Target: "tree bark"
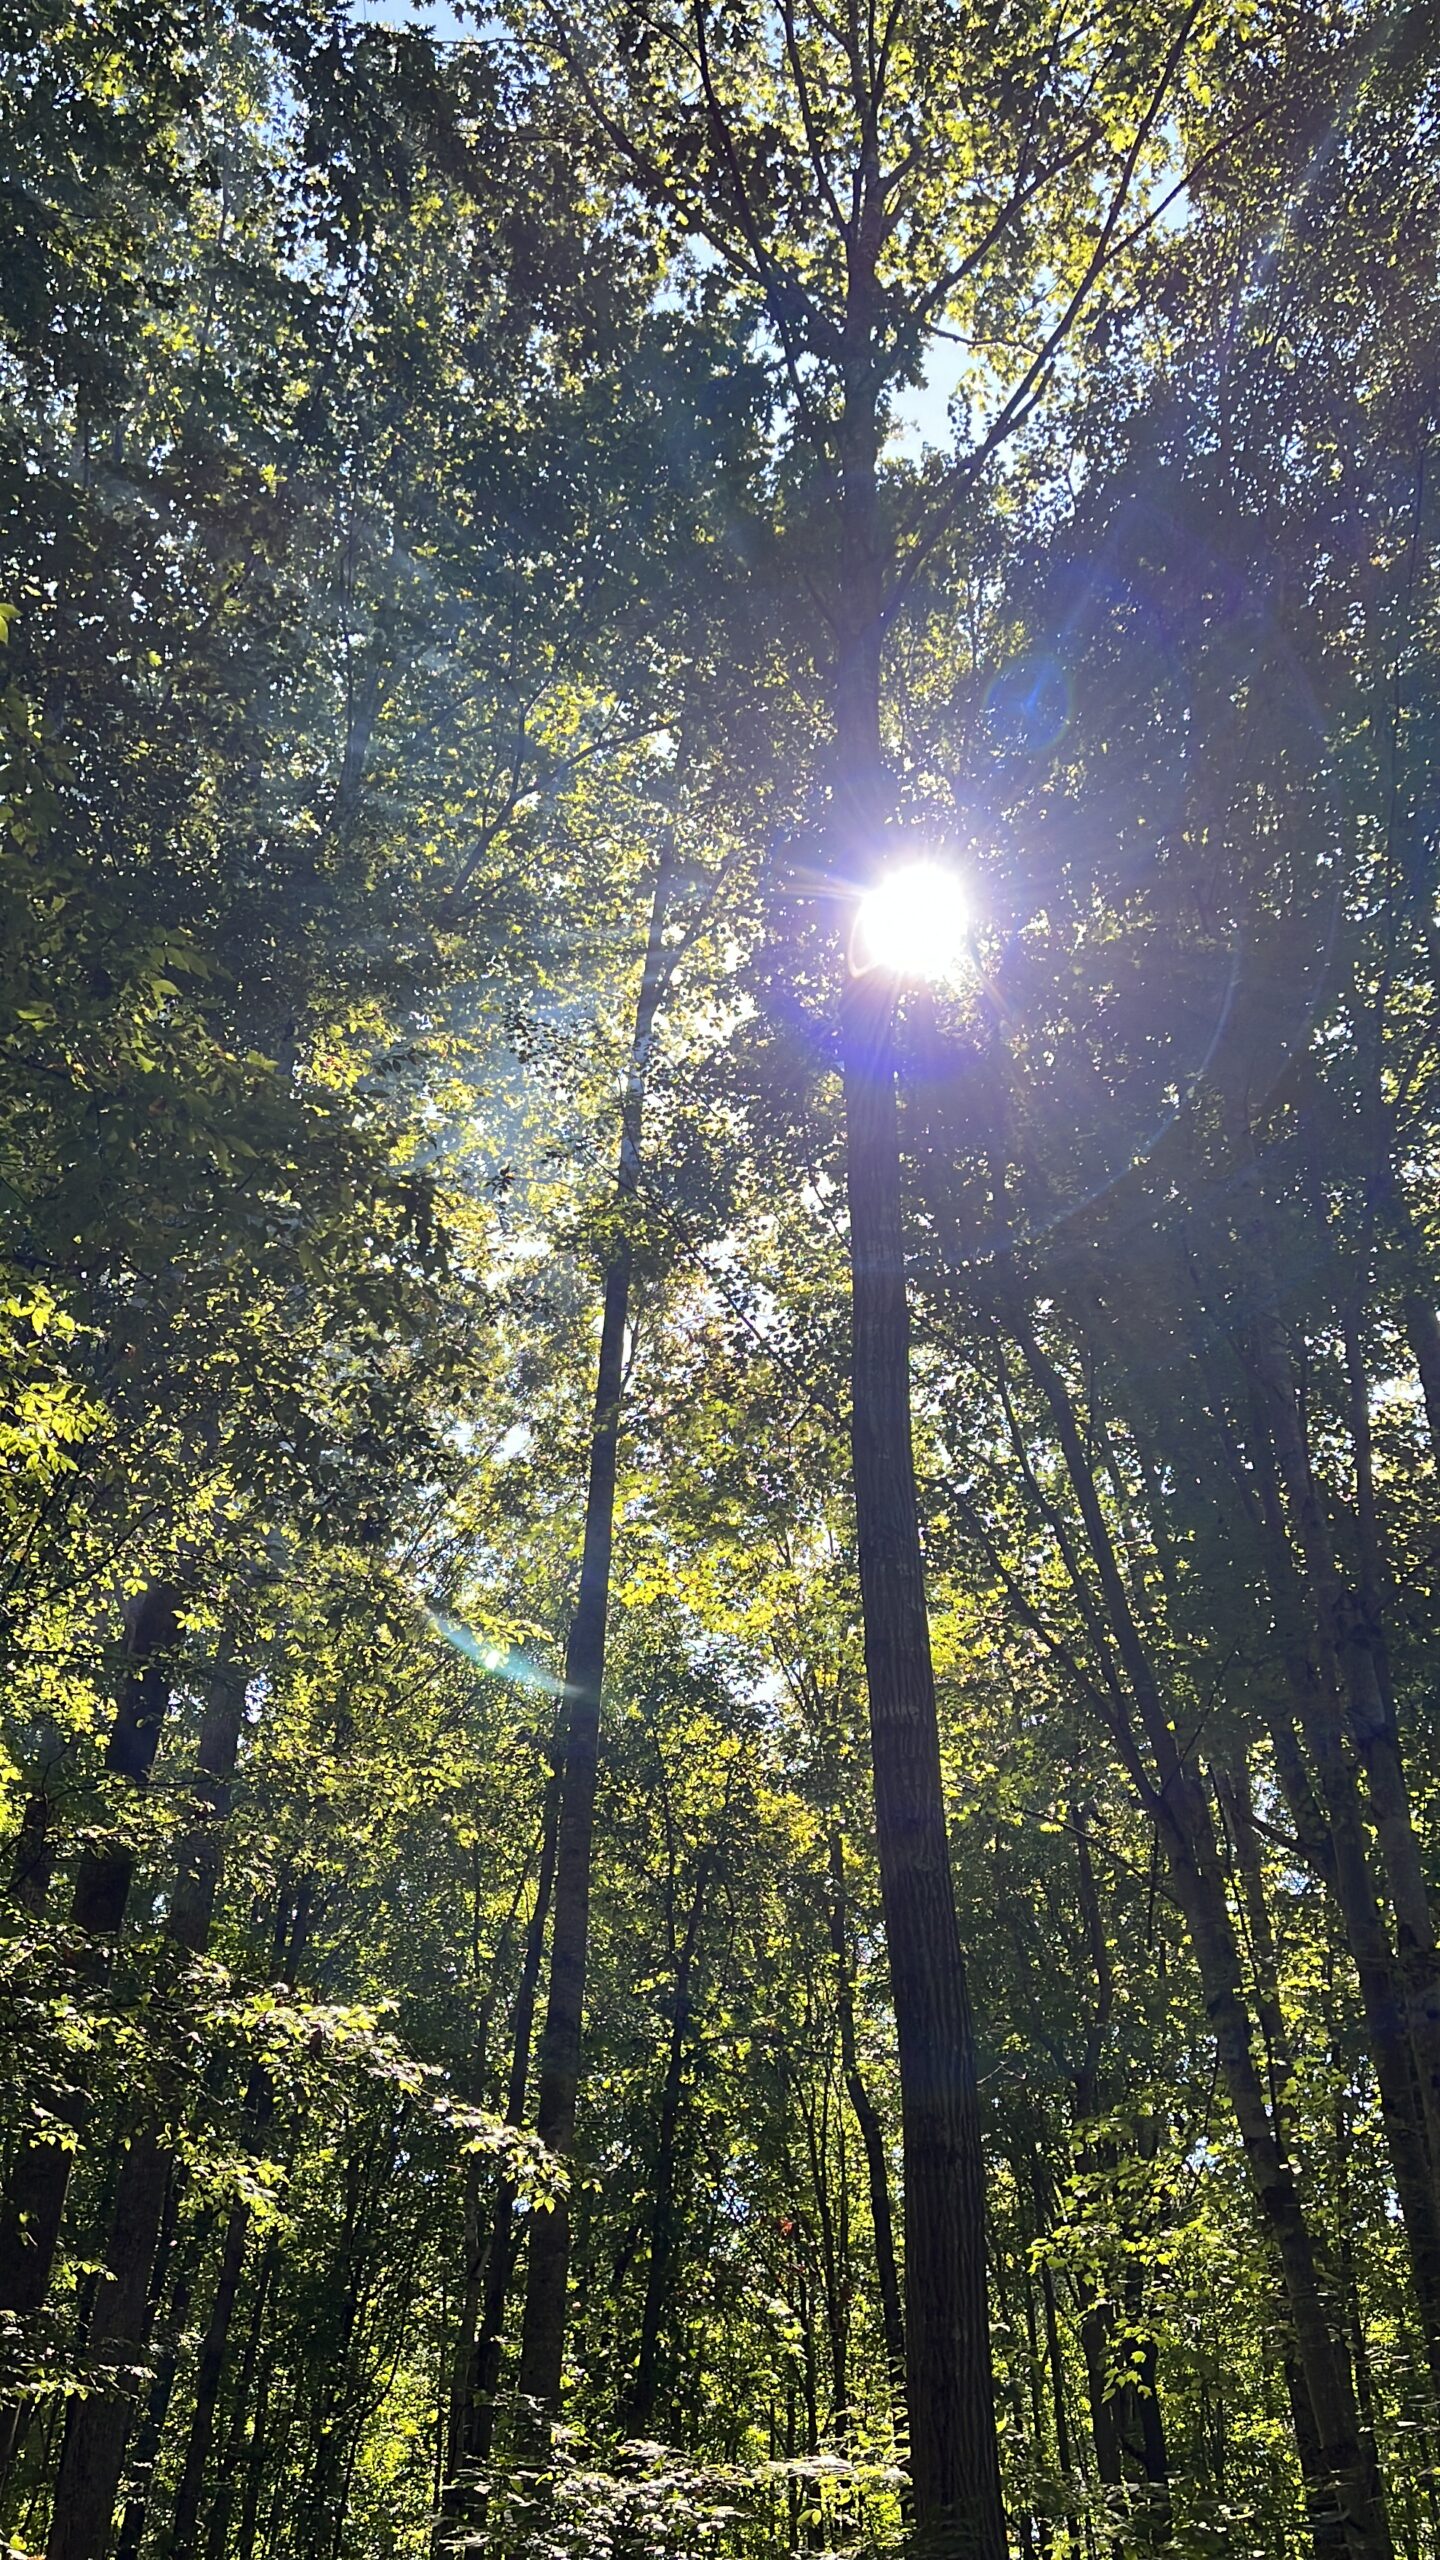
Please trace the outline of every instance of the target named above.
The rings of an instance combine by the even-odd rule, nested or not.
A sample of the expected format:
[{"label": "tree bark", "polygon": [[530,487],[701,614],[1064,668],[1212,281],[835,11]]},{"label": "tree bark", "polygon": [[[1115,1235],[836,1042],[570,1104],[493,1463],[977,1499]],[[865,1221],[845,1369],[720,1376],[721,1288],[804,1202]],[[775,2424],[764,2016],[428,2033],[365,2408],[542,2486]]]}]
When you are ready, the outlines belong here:
[{"label": "tree bark", "polygon": [[[505,2306],[519,2244],[516,2215],[517,2189],[511,2178],[499,2181],[490,2217],[488,2243],[466,2278],[479,2297],[479,2327],[466,2372],[455,2383],[462,2403],[456,2468],[488,2461],[493,2444],[496,2399],[503,2354]],[[527,1926],[512,2023],[512,2050],[505,2121],[516,2128],[524,2122],[538,1988],[555,1874],[559,1799],[558,1769],[547,1784],[535,1902]],[[458,2511],[459,2482],[452,2478],[441,2510],[447,2517]]]},{"label": "tree bark", "polygon": [[1281,1784],[1298,1833],[1333,1896],[1356,1972],[1433,2390],[1440,2397],[1440,2200],[1404,1995],[1372,1870],[1358,1776],[1339,1698],[1326,1680],[1308,1629],[1307,1596],[1287,1537],[1275,1457],[1257,1394],[1253,1402],[1247,1441],[1254,1488],[1252,1522],[1270,1591],[1282,1665],[1295,1722],[1276,1701],[1262,1700]]},{"label": "tree bark", "polygon": [[10,1888],[14,1900],[30,1917],[42,1917],[47,1901],[55,1863],[52,1801],[47,1791],[39,1788],[27,1798],[12,1857]]},{"label": "tree bark", "polygon": [[[60,2142],[21,2140],[13,2163],[0,2216],[0,2310],[34,2312],[45,2300],[58,2246],[73,2150]],[[178,1637],[178,1593],[166,1583],[150,1584],[127,1609],[124,1650],[127,1664],[105,1757],[106,1770],[140,1788],[148,1784],[171,1691],[167,1653]],[[117,1934],[122,1924],[135,1866],[135,1851],[128,1841],[111,1835],[85,1849],[77,1876],[70,1915],[74,1927],[92,1940]],[[67,2092],[56,2112],[77,2144],[89,2113],[85,2093],[77,2087]]]},{"label": "tree bark", "polygon": [[[897,2026],[905,2182],[905,2322],[911,2467],[919,2548],[959,2560],[1003,2560],[1005,2549],[987,2296],[984,2177],[973,2031],[951,1874],[912,1447],[909,1314],[904,1265],[898,1112],[893,1046],[894,982],[877,970],[846,976],[841,1017],[851,1264],[852,1461],[882,1897]],[[873,365],[875,224],[882,218],[872,169],[866,172],[847,303],[846,393],[840,443],[840,630],[834,676],[838,869],[860,889],[881,869],[890,802],[880,730],[880,668],[886,548],[878,501],[878,425]]]},{"label": "tree bark", "polygon": [[849,983],[845,1007],[845,1077],[852,1272],[852,1450],[879,1859],[898,2042],[905,2179],[905,2325],[912,2477],[920,2548],[964,2560],[1002,2560],[1004,2549],[986,2282],[984,2181],[973,2032],[951,1875],[911,1439],[908,1316],[902,1246],[898,1119],[890,1031],[893,990],[878,974]]},{"label": "tree bark", "polygon": [[895,2250],[889,2175],[883,2128],[859,2063],[855,2024],[853,1964],[843,1866],[843,1842],[838,1826],[831,1826],[828,1844],[830,1885],[829,1932],[837,1969],[837,2004],[842,2068],[847,2095],[858,2126],[865,2155],[883,2332],[892,2398],[898,2416],[903,2416],[905,2353],[901,2293]]},{"label": "tree bark", "polygon": [[[163,2546],[169,2560],[192,2560],[206,2471],[212,2446],[223,2375],[250,2227],[250,2206],[237,2199],[228,2215],[215,2289],[197,2363],[185,2460]],[[285,1980],[293,1984],[298,1978],[313,1914],[313,1884],[306,1878],[292,1897],[281,1891],[275,1933]],[[275,2095],[269,2076],[257,2066],[250,2074],[241,2114],[257,2140],[274,2113]]]},{"label": "tree bark", "polygon": [[156,2362],[146,2401],[144,2416],[131,2451],[129,2488],[117,2542],[115,2560],[138,2560],[145,2534],[154,2467],[169,2410],[179,2364],[181,2343],[189,2316],[196,2265],[210,2235],[214,2215],[207,2211],[190,2231],[177,2256],[165,2320],[165,2342]]},{"label": "tree bark", "polygon": [[[1381,1628],[1351,1603],[1345,1590],[1315,1475],[1274,1286],[1270,1233],[1252,1145],[1246,1129],[1236,1192],[1236,1230],[1246,1258],[1251,1304],[1244,1353],[1256,1390],[1262,1424],[1270,1442],[1313,1612],[1321,1686],[1333,1696],[1363,1770],[1384,1874],[1395,1916],[1398,1969],[1419,2082],[1432,2163],[1440,2162],[1440,1951],[1381,1654]],[[1355,1450],[1362,1483],[1368,1444],[1368,1415],[1362,1420]]]},{"label": "tree bark", "polygon": [[[223,2560],[242,2453],[246,2420],[251,2406],[268,2301],[278,2261],[278,2242],[272,2233],[257,2273],[221,2465],[220,2476],[207,2520],[205,2540],[207,2560]],[[256,2430],[261,2423],[257,2411]]]},{"label": "tree bark", "polygon": [[1014,1306],[1010,1318],[1028,1367],[1049,1408],[1088,1541],[1120,1663],[1133,1696],[1158,1783],[1145,1784],[1133,1738],[1114,1728],[1145,1791],[1194,1952],[1223,2077],[1240,2134],[1256,2205],[1279,2264],[1314,2431],[1298,2441],[1319,2540],[1350,2560],[1390,2560],[1391,2542],[1384,2507],[1363,2451],[1348,2352],[1327,2307],[1315,2246],[1292,2167],[1255,2058],[1238,1951],[1205,1794],[1180,1748],[1144,1643],[1134,1620],[1067,1387],[1040,1347],[1025,1311]]},{"label": "tree bark", "polygon": [[[86,2340],[91,2386],[67,2405],[47,2560],[104,2560],[149,2336],[151,2276],[174,2157],[154,2128],[141,2126],[132,2136],[120,2163],[103,2274],[98,2285]],[[168,1933],[192,1953],[201,1953],[208,1941],[223,1853],[223,1825],[228,1809],[243,1717],[246,1679],[224,1649],[211,1682],[200,1736],[195,1823],[183,1844]]]},{"label": "tree bark", "polygon": [[658,2385],[660,2348],[674,2246],[676,2147],[692,2011],[692,1977],[709,1876],[708,1861],[702,1859],[676,1964],[671,2025],[657,2132],[649,2258],[636,2370],[625,2416],[626,2434],[642,2437],[651,2425]]},{"label": "tree bark", "polygon": [[[617,1466],[632,1262],[626,1212],[637,1188],[645,1077],[654,1024],[667,976],[664,931],[672,875],[666,856],[657,877],[627,1074],[616,1190],[617,1232],[605,1278],[579,1587],[567,1645],[565,1744],[561,1780],[548,2002],[541,2046],[536,2132],[562,2162],[573,2155],[588,1958],[591,1867]],[[556,2410],[560,2398],[567,2320],[571,2220],[564,2197],[531,2220],[519,2378],[519,2391],[542,2411]]]}]

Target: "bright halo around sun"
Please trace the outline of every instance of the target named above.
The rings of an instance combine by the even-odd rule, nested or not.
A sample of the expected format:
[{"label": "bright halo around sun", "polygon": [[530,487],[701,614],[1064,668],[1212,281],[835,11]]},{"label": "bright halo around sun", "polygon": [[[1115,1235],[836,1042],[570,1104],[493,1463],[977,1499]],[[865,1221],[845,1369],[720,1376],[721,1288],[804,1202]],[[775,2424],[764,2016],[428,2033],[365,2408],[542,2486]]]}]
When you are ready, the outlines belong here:
[{"label": "bright halo around sun", "polygon": [[860,972],[879,970],[899,978],[941,980],[955,974],[965,959],[973,921],[963,882],[948,868],[932,860],[916,860],[887,871],[861,898],[856,914],[852,948],[853,963]]}]

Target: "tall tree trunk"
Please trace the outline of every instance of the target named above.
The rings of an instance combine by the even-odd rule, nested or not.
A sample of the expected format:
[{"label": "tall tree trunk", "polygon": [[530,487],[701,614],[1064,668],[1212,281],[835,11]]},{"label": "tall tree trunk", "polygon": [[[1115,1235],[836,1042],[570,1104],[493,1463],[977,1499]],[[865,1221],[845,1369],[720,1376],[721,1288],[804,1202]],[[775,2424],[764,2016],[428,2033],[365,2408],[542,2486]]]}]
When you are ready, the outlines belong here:
[{"label": "tall tree trunk", "polygon": [[854,1957],[851,1944],[845,1883],[843,1841],[838,1825],[831,1825],[828,1841],[830,1892],[828,1916],[831,1944],[837,1967],[837,2009],[845,2087],[861,2136],[865,2157],[883,2331],[892,2397],[898,2415],[903,2414],[905,2355],[900,2285],[896,2261],[888,2166],[882,2123],[860,2066],[854,2010]]},{"label": "tall tree trunk", "polygon": [[[497,2395],[502,2367],[506,2302],[519,2246],[516,2185],[508,2178],[499,2181],[490,2216],[488,2244],[468,2280],[479,2290],[479,2331],[470,2366],[462,2385],[463,2405],[459,2452],[460,2463],[488,2462],[493,2443]],[[537,1997],[556,1866],[560,1786],[558,1766],[547,1786],[535,1902],[528,1923],[512,2022],[512,2049],[505,2122],[518,2128],[524,2122]],[[455,2512],[458,2490],[454,2483],[445,2503],[445,2513]]]},{"label": "tall tree trunk", "polygon": [[675,2236],[676,2146],[692,2013],[692,1977],[709,1876],[709,1859],[702,1859],[676,1964],[671,2026],[657,2131],[649,2257],[636,2370],[625,2416],[626,2433],[643,2437],[652,2420],[658,2384],[660,2348]]},{"label": "tall tree trunk", "polygon": [[[67,2406],[47,2560],[104,2560],[149,2333],[152,2271],[174,2156],[152,2127],[139,2127],[121,2158],[106,2253],[86,2339],[90,2387]],[[183,1842],[168,1933],[192,1954],[205,1951],[220,1879],[223,1839],[243,1718],[246,1677],[225,1649],[211,1681],[200,1738],[194,1824]]]},{"label": "tall tree trunk", "polygon": [[[471,2396],[488,2240],[482,2205],[485,2171],[478,2157],[470,2163],[464,2178],[462,2220],[464,2270],[458,2294],[454,2334],[446,2361],[448,2387],[437,2439],[435,2507],[439,2513],[446,2484],[456,2476],[464,2456],[466,2419]],[[472,2103],[483,2104],[488,2090],[490,2035],[516,1921],[534,1866],[528,1861],[519,1878],[494,1951],[488,1984],[475,2022],[465,2094]],[[543,1863],[547,1841],[553,1841],[553,1776],[546,1789],[541,1830],[541,1858]],[[478,1971],[478,1921],[472,1961]],[[509,2120],[517,2124],[523,2120],[523,2090],[521,2114]]]},{"label": "tall tree trunk", "polygon": [[[536,2132],[563,2162],[573,2154],[588,1958],[592,1848],[610,1584],[613,1521],[632,1261],[626,1214],[637,1187],[645,1079],[654,1023],[669,972],[663,939],[672,877],[668,853],[657,876],[627,1073],[616,1189],[617,1235],[606,1274],[590,1450],[581,1571],[565,1662],[566,1706],[548,1998],[541,2047]],[[531,2220],[519,2379],[520,2392],[545,2411],[559,2404],[567,2323],[571,2225],[565,2198]]]},{"label": "tall tree trunk", "polygon": [[[13,2162],[0,2216],[0,2311],[33,2312],[45,2299],[57,2250],[73,2152],[61,2143],[21,2140]],[[127,1610],[124,1648],[127,1665],[105,1758],[106,1770],[138,1787],[146,1785],[152,1770],[170,1694],[168,1652],[178,1637],[178,1592],[159,1581],[150,1585]],[[92,1940],[115,1935],[123,1923],[136,1857],[128,1840],[111,1835],[85,1849],[77,1876],[70,1917],[75,1928]],[[77,2088],[66,2092],[56,2112],[78,2143],[88,2115],[85,2094]]]},{"label": "tall tree trunk", "polygon": [[[506,2303],[519,2247],[518,2192],[514,2179],[503,2177],[498,2184],[486,2223],[480,2217],[478,2190],[467,2199],[467,2261],[452,2368],[447,2470],[434,2527],[433,2546],[437,2554],[455,2548],[456,2528],[484,2508],[484,2483],[473,2476],[490,2460],[503,2358]],[[504,2120],[517,2128],[524,2123],[537,1997],[554,1880],[558,1824],[560,1732],[557,1719],[554,1768],[545,1792],[535,1899],[526,1928],[511,2025],[511,2055]]]},{"label": "tall tree trunk", "polygon": [[1165,1782],[1162,1817],[1168,1862],[1194,1948],[1207,2010],[1258,2206],[1279,2263],[1314,2435],[1298,2444],[1316,2527],[1317,2546],[1359,2560],[1389,2560],[1391,2545],[1382,2503],[1363,2449],[1348,2352],[1329,2310],[1314,2242],[1292,2168],[1269,2111],[1242,1994],[1240,1963],[1200,1790],[1193,1777],[1182,1773]]},{"label": "tall tree trunk", "polygon": [[197,2263],[210,2237],[215,2216],[209,2210],[198,2218],[177,2251],[164,2323],[164,2345],[156,2359],[142,2421],[131,2451],[129,2489],[116,2545],[115,2560],[138,2560],[145,2534],[155,2465],[179,2367],[181,2344],[188,2321]]},{"label": "tall tree trunk", "polygon": [[973,2032],[950,1865],[911,1440],[908,1317],[902,1247],[898,1119],[890,1036],[893,991],[877,974],[847,987],[845,1073],[852,1272],[852,1447],[879,1860],[899,2052],[905,2186],[906,2342],[912,2477],[922,2546],[976,2560],[1000,2560],[1004,2551],[986,2286],[984,2182]]},{"label": "tall tree trunk", "polygon": [[[0,2311],[35,2312],[45,2302],[57,2254],[72,2163],[89,2121],[89,2099],[82,2087],[74,2086],[60,2094],[55,2112],[70,2141],[20,2141],[15,2150],[0,2212]],[[178,1593],[168,1584],[153,1582],[126,1607],[124,1633],[125,1670],[105,1757],[106,1771],[140,1789],[148,1785],[172,1691],[167,1654],[178,1638]],[[70,1924],[96,1943],[117,1935],[124,1920],[135,1864],[135,1850],[122,1835],[97,1838],[82,1854],[71,1901]],[[18,2398],[0,2413],[0,2485],[8,2475],[28,2423],[31,2403]],[[85,1958],[84,1974],[95,1983],[105,1962],[99,1942]],[[48,1891],[49,1873],[43,1861],[33,1886]]]},{"label": "tall tree trunk", "polygon": [[1009,1318],[1028,1367],[1049,1409],[1085,1531],[1115,1646],[1153,1763],[1154,1779],[1147,1780],[1117,1692],[1112,1729],[1149,1804],[1195,1956],[1217,2052],[1244,2151],[1255,2201],[1278,2261],[1313,2425],[1298,2445],[1321,2540],[1350,2560],[1390,2560],[1391,2542],[1384,2508],[1363,2451],[1348,2351],[1328,2308],[1314,2241],[1293,2170],[1255,2058],[1238,1950],[1206,1797],[1193,1768],[1182,1752],[1129,1601],[1068,1388],[1040,1347],[1025,1310],[1012,1305]]},{"label": "tall tree trunk", "polygon": [[[1047,2369],[1050,2383],[1057,2466],[1067,2495],[1075,2489],[1077,2473],[1068,2417],[1067,2392],[1053,2277],[1048,2261],[1042,2260],[1040,2272]],[[1065,2518],[1067,2529],[1067,2549],[1072,2556],[1080,2544],[1074,2512],[1067,2508]],[[1038,2194],[1036,2202],[1037,2228],[1041,2219]]]},{"label": "tall tree trunk", "polygon": [[[220,2473],[207,2522],[205,2538],[207,2560],[223,2560],[243,2447],[246,2423],[252,2407],[256,2371],[265,2324],[265,2314],[278,2260],[278,2243],[273,2233],[268,2241],[257,2272],[240,2365],[233,2394],[233,2407],[221,2459]],[[260,2424],[258,2410],[254,2424]]]},{"label": "tall tree trunk", "polygon": [[[1220,1371],[1191,1265],[1177,1254],[1169,1274],[1178,1296],[1192,1308],[1191,1343],[1214,1444],[1266,1576],[1290,1704],[1261,1692],[1256,1704],[1270,1731],[1277,1772],[1305,1853],[1335,1899],[1355,1965],[1434,2393],[1440,2393],[1440,2165],[1431,2150],[1411,2018],[1372,1870],[1368,1831],[1343,1699],[1316,1640],[1314,1604],[1288,1533],[1275,1449],[1253,1360],[1241,1369],[1241,1411],[1238,1429],[1228,1417],[1234,1381]],[[1253,1201],[1245,1212],[1252,1263],[1260,1265],[1256,1296],[1267,1306],[1274,1295],[1263,1257],[1263,1222]],[[1353,1410],[1364,1383],[1347,1357],[1359,1473],[1368,1450],[1368,1415]],[[1380,1589],[1371,1498],[1367,1577],[1372,1593]],[[1280,1396],[1294,1393],[1281,1365]]]},{"label": "tall tree trunk", "polygon": [[197,2361],[185,2458],[163,2546],[174,2560],[185,2560],[194,2551],[206,2470],[248,2237],[250,2216],[247,2204],[232,2205],[227,2221],[214,2294]]},{"label": "tall tree trunk", "polygon": [[[1253,1401],[1247,1434],[1255,1532],[1270,1591],[1294,1726],[1274,1701],[1262,1701],[1272,1738],[1278,1775],[1299,1834],[1335,1900],[1356,1972],[1433,2388],[1440,2398],[1440,2197],[1405,2002],[1374,1876],[1355,1763],[1339,1698],[1325,1677],[1307,1627],[1307,1599],[1286,1533],[1275,1457],[1257,1395]],[[1309,1758],[1308,1770],[1296,1741],[1296,1727]]]},{"label": "tall tree trunk", "polygon": [[[184,2464],[163,2546],[169,2560],[192,2560],[206,2472],[211,2451],[226,2359],[250,2228],[250,2206],[237,2199],[228,2215],[215,2288],[192,2387],[191,2420]],[[313,1882],[306,1878],[291,1897],[287,1887],[280,1895],[275,1934],[280,1959],[275,1968],[292,1985],[299,1979],[314,1909]],[[241,2112],[252,2139],[257,2141],[275,2113],[275,2091],[267,2073],[257,2066],[250,2075]]]},{"label": "tall tree trunk", "polygon": [[[852,1459],[880,1871],[897,2031],[905,2189],[905,2321],[911,2466],[919,2548],[965,2560],[1002,2560],[1005,2550],[987,2294],[984,2179],[973,2030],[950,1863],[912,1447],[909,1314],[904,1266],[898,1111],[893,1044],[895,982],[880,970],[847,976],[841,1005],[852,1299],[851,1394]],[[886,549],[878,502],[878,441],[873,365],[879,208],[876,172],[867,168],[847,312],[846,404],[841,430],[840,629],[834,680],[838,869],[861,887],[880,869],[891,804],[880,731],[880,668]]]},{"label": "tall tree trunk", "polygon": [[236,2560],[254,2560],[258,2532],[260,2503],[263,2490],[272,2411],[270,2386],[274,2367],[274,2351],[269,2351],[262,2363],[254,2394],[255,2420],[246,2454],[244,2492],[236,2541]]},{"label": "tall tree trunk", "polygon": [[[1255,1384],[1313,1610],[1322,1682],[1344,1703],[1351,1741],[1364,1771],[1371,1814],[1396,1925],[1398,1963],[1433,2162],[1440,2162],[1440,1960],[1428,1887],[1382,1663],[1380,1628],[1346,1594],[1313,1465],[1273,1281],[1272,1241],[1249,1129],[1242,1131],[1240,1173],[1234,1188],[1237,1233],[1246,1257],[1251,1307],[1243,1352]],[[1351,1411],[1362,1487],[1369,1442],[1368,1419]]]}]

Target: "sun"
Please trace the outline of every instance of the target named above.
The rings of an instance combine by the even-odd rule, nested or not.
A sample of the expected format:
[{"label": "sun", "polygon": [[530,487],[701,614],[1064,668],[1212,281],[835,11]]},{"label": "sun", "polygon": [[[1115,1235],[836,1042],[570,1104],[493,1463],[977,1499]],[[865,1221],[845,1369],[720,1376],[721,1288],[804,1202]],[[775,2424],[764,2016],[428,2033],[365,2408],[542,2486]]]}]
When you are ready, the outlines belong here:
[{"label": "sun", "polygon": [[916,860],[884,873],[859,901],[852,940],[852,959],[858,971],[878,970],[898,978],[939,980],[950,976],[964,961],[972,930],[972,916],[963,883],[954,872],[934,860]]}]

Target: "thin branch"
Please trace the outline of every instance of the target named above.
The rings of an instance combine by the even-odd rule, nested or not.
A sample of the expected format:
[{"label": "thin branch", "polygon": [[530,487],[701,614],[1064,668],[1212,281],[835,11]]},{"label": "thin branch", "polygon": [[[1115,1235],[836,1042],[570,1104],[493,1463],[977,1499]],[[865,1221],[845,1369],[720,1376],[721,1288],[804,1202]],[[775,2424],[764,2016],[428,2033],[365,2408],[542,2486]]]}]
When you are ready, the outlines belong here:
[{"label": "thin branch", "polygon": [[781,0],[781,13],[789,62],[811,161],[821,193],[840,236],[848,249],[853,235],[852,227],[845,219],[826,167],[812,100],[796,33],[793,0]]},{"label": "thin branch", "polygon": [[697,62],[713,141],[728,174],[738,219],[750,251],[772,321],[779,338],[797,410],[809,439],[823,452],[825,439],[799,371],[785,298],[793,294],[805,312],[812,339],[817,343],[833,333],[803,287],[782,272],[762,237],[735,148],[734,137],[715,88],[706,33],[706,0],[694,0],[693,16],[697,49]]},{"label": "thin branch", "polygon": [[1206,1],[1191,0],[1123,162],[1089,260],[1067,304],[981,443],[953,471],[927,531],[916,534],[885,611],[886,622],[892,620],[950,526],[960,501],[997,450],[1031,413],[1056,356],[1090,297],[1092,287],[1108,262],[1139,163],[1170,92],[1177,71]]}]

